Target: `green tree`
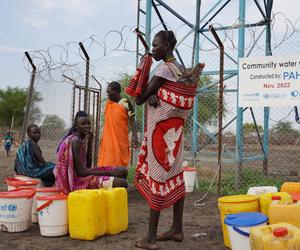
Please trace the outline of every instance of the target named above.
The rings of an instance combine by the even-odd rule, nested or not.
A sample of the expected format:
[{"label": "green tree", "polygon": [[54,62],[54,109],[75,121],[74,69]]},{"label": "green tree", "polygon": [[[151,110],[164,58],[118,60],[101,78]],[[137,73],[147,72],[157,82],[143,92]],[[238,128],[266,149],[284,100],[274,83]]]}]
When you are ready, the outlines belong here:
[{"label": "green tree", "polygon": [[47,140],[57,141],[61,140],[66,133],[66,128],[65,130],[66,125],[65,121],[58,116],[54,114],[50,114],[52,115],[46,115],[44,120],[41,126],[41,135],[42,139]]},{"label": "green tree", "polygon": [[56,115],[46,115],[41,127],[48,130],[64,130],[66,125],[65,121],[58,116]]},{"label": "green tree", "polygon": [[121,95],[124,99],[125,98],[129,99],[133,106],[135,106],[136,119],[137,127],[139,129],[141,129],[143,117],[143,106],[141,105],[136,105],[135,104],[135,102],[134,97],[130,96],[129,96],[125,93],[125,89],[128,85],[131,78],[131,76],[127,74],[123,74],[125,75],[121,75],[119,82],[121,86]]},{"label": "green tree", "polygon": [[[23,88],[12,88],[8,87],[5,91],[0,89],[0,126],[8,127],[12,126],[16,128],[21,128],[23,123],[25,112],[26,103],[27,95],[27,90]],[[41,113],[40,109],[35,105],[42,100],[40,93],[36,92],[33,95],[33,101],[30,114],[30,122],[34,123],[39,121],[41,117]]]},{"label": "green tree", "polygon": [[[218,87],[216,84],[215,86],[208,89],[210,93],[200,93],[198,96],[198,120],[200,124],[216,124],[219,112],[219,100]],[[199,87],[201,88],[211,84],[213,79],[209,76],[201,76]],[[226,111],[225,105],[223,105],[223,116],[225,115]]]},{"label": "green tree", "polygon": [[[250,133],[251,133],[255,132],[256,134],[256,128],[254,123],[245,123],[243,126],[243,133],[246,135]],[[257,128],[260,133],[264,132],[263,131],[263,127],[261,125],[257,125]]]},{"label": "green tree", "polygon": [[290,121],[279,121],[272,129],[271,127],[270,133],[277,136],[289,136],[296,137],[300,136],[300,132],[292,127],[292,125]]}]

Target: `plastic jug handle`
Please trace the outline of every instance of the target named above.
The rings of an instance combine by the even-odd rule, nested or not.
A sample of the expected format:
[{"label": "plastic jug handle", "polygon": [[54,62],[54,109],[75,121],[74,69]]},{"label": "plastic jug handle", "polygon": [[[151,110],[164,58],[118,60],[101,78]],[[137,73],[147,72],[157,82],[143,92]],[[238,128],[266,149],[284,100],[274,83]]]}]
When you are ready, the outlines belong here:
[{"label": "plastic jug handle", "polygon": [[235,227],[234,225],[233,230],[242,235],[246,237],[249,237],[250,234],[242,230],[237,227]]},{"label": "plastic jug handle", "polygon": [[36,209],[37,213],[38,212],[42,210],[48,206],[54,201],[51,200],[49,200],[43,204]]}]

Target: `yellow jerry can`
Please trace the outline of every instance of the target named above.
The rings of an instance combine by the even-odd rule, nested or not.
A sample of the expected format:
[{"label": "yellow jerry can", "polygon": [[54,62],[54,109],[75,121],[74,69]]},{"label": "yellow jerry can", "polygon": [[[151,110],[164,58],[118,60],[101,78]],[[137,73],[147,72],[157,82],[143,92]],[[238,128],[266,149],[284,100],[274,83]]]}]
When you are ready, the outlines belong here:
[{"label": "yellow jerry can", "polygon": [[89,240],[93,240],[105,234],[107,227],[106,220],[105,193],[101,188],[96,190],[80,190],[70,193],[68,197],[68,204],[69,226],[69,234],[72,239]]},{"label": "yellow jerry can", "polygon": [[272,202],[272,197],[277,198],[278,196],[279,200],[277,202],[281,204],[292,203],[293,203],[291,195],[285,192],[277,192],[273,193],[269,193],[261,194],[259,197],[260,202],[260,206],[261,212],[268,216],[268,212],[269,206],[273,201]]},{"label": "yellow jerry can", "polygon": [[250,240],[251,250],[300,250],[300,229],[294,226],[287,223],[278,223],[276,224],[256,227],[250,230]]},{"label": "yellow jerry can", "polygon": [[271,204],[269,207],[268,213],[269,217],[269,222],[270,224],[274,224],[283,222],[288,223],[297,227],[300,228],[300,204],[296,203],[298,204]]},{"label": "yellow jerry can", "polygon": [[289,193],[300,192],[300,182],[285,182],[281,187],[281,192],[285,192]]},{"label": "yellow jerry can", "polygon": [[102,189],[105,195],[105,199],[106,203],[105,202],[106,210],[106,217],[107,229],[106,233],[109,234],[117,234],[128,229],[128,203],[127,190],[124,188],[111,188],[107,189]]}]

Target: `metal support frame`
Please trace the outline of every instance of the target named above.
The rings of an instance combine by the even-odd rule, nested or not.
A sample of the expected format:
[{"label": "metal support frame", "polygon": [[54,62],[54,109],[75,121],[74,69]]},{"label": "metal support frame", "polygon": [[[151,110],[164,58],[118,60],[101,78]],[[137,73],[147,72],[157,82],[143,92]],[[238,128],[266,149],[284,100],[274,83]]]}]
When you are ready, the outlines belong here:
[{"label": "metal support frame", "polygon": [[210,26],[211,31],[220,49],[220,63],[219,68],[220,72],[219,77],[219,106],[218,104],[219,113],[218,117],[219,122],[218,127],[219,127],[218,138],[218,164],[219,168],[218,189],[218,193],[222,192],[221,191],[221,172],[222,174],[221,167],[221,159],[223,144],[223,137],[222,133],[223,129],[222,130],[223,124],[223,106],[224,82],[224,46],[219,37],[213,26]]},{"label": "metal support frame", "polygon": [[[237,114],[236,135],[236,158],[237,164],[235,180],[235,186],[237,190],[241,187],[242,169],[243,147],[243,115],[242,108],[238,106],[238,97],[237,99]],[[245,21],[245,17],[246,5],[245,0],[239,0],[239,22],[243,25],[239,28],[238,49],[238,59],[244,57],[245,39],[245,26],[244,28]],[[239,75],[238,77],[238,87],[239,85]]]},{"label": "metal support frame", "polygon": [[[161,23],[165,29],[167,29],[164,21],[159,12],[157,7],[162,7],[172,14],[185,24],[192,29],[190,30],[178,44],[182,43],[187,37],[194,33],[193,58],[192,64],[199,62],[199,38],[200,34],[208,41],[218,48],[218,46],[206,33],[210,29],[205,27],[232,1],[230,0],[218,0],[208,12],[200,19],[200,10],[201,0],[196,0],[196,23],[194,25],[188,21],[165,3],[167,1],[159,0],[146,0],[146,37],[150,43],[151,17],[151,3],[155,10]],[[245,28],[250,27],[267,26],[259,35],[246,55],[249,56],[266,29],[266,55],[271,55],[271,41],[270,20],[273,0],[263,0],[264,7],[262,7],[258,0],[253,0],[264,20],[254,23],[246,24],[245,20],[246,6],[246,0],[239,0],[239,22],[235,25],[220,27],[216,27],[214,31],[225,30],[238,29],[238,56],[237,60],[224,51],[224,55],[238,66],[239,57],[245,57]],[[241,184],[242,162],[246,160],[254,160],[261,159],[261,156],[247,158],[243,157],[243,113],[244,109],[237,106],[236,117],[236,157],[237,167],[235,184],[236,188],[239,188]],[[264,130],[262,150],[264,155],[264,172],[266,168],[269,150],[269,140],[268,136],[269,120],[269,108],[264,108]],[[195,100],[193,119],[193,163],[197,152],[197,118],[197,97]],[[238,69],[232,69],[230,70],[224,70],[224,80],[228,79],[236,75],[237,75]],[[220,83],[216,82],[207,86],[203,87],[198,90],[198,95],[205,92],[209,91],[208,89]],[[203,75],[219,75],[217,70],[203,72]],[[223,92],[238,92],[238,88],[237,89],[225,90]],[[205,24],[199,28],[199,23],[205,20]],[[253,120],[255,118],[252,110]],[[239,78],[236,83],[239,84]],[[180,55],[179,58],[182,62]]]},{"label": "metal support frame", "polygon": [[31,110],[34,92],[34,85],[36,73],[36,67],[33,62],[32,59],[27,51],[25,53],[26,58],[27,58],[32,68],[30,83],[29,88],[27,93],[26,106],[24,118],[22,127],[21,142],[24,142],[26,135],[26,129],[28,124],[29,114]]},{"label": "metal support frame", "polygon": [[[194,100],[193,113],[193,119],[192,140],[192,149],[193,157],[192,159],[194,167],[196,164],[196,160],[198,148],[198,139],[197,141],[198,135],[198,126],[196,122],[194,122],[198,120],[198,102],[199,104],[198,96],[196,95]],[[193,58],[192,65],[196,65],[199,61],[199,31],[198,33],[200,22],[200,14],[201,0],[197,0],[196,5],[196,22],[194,34],[194,43]]]},{"label": "metal support frame", "polygon": [[[263,143],[264,153],[263,168],[263,172],[266,176],[268,173],[268,167],[269,147],[269,122],[270,108],[268,107],[264,107],[264,128]],[[265,54],[266,56],[270,56],[272,55],[271,46],[271,26],[270,21],[272,8],[273,4],[273,0],[267,0],[267,4],[266,5],[266,0],[264,1],[265,5],[266,13],[268,21],[269,21],[266,27],[266,41]]]},{"label": "metal support frame", "polygon": [[79,45],[85,57],[86,61],[86,67],[85,82],[84,99],[84,111],[88,113],[89,114],[88,97],[89,80],[89,70],[90,60],[89,56],[82,43],[83,42],[79,42]]},{"label": "metal support frame", "polygon": [[[96,93],[97,97],[96,104],[97,109],[95,110],[97,111],[96,114],[95,120],[96,120],[95,132],[95,136],[94,140],[95,144],[94,149],[94,165],[97,166],[98,162],[99,143],[98,143],[100,140],[101,120],[101,110],[102,92],[102,86],[100,82],[98,81],[94,75],[92,75],[92,77],[98,85],[99,87],[99,91],[100,92]],[[95,98],[92,99],[95,100]],[[95,107],[95,105],[92,106]],[[94,112],[93,113],[94,115]]]},{"label": "metal support frame", "polygon": [[[148,45],[152,44],[151,43],[151,28],[152,10],[152,0],[146,0],[146,17],[145,34],[145,39]],[[142,121],[142,139],[144,136],[145,122],[147,114],[147,110],[145,105],[143,105],[143,110],[142,115],[144,118]]]}]

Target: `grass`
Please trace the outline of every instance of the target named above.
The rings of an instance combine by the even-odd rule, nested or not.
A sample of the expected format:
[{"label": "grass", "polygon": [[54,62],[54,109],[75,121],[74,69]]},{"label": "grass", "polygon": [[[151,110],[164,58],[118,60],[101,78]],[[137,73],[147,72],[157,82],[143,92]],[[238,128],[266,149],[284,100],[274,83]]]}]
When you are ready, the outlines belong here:
[{"label": "grass", "polygon": [[[240,189],[236,191],[235,184],[235,177],[234,173],[223,173],[222,177],[221,188],[221,195],[227,195],[246,194],[250,187],[259,186],[276,186],[279,190],[284,180],[281,178],[276,178],[265,175],[255,170],[246,168],[242,170],[242,176],[241,181],[242,185]],[[199,182],[199,191],[206,191],[211,183],[211,180],[203,179],[202,180],[200,175]],[[217,192],[217,187],[216,180],[212,187],[211,192]]]},{"label": "grass", "polygon": [[[276,186],[279,190],[284,181],[283,178],[266,176],[256,170],[245,168],[242,171],[242,176],[241,180],[242,186],[239,190],[236,190],[235,185],[235,176],[233,172],[228,173],[228,172],[223,173],[222,177],[221,192],[222,195],[227,195],[246,194],[250,187],[259,186]],[[203,179],[200,174],[199,181],[199,191],[207,191],[208,188],[211,182],[211,179]],[[127,180],[129,184],[133,183],[135,171],[135,166],[129,166]],[[211,192],[217,193],[217,185],[216,180],[211,189]]]},{"label": "grass", "polygon": [[135,164],[134,166],[130,166],[128,169],[128,173],[127,180],[129,184],[132,184],[134,179],[135,171]]}]

